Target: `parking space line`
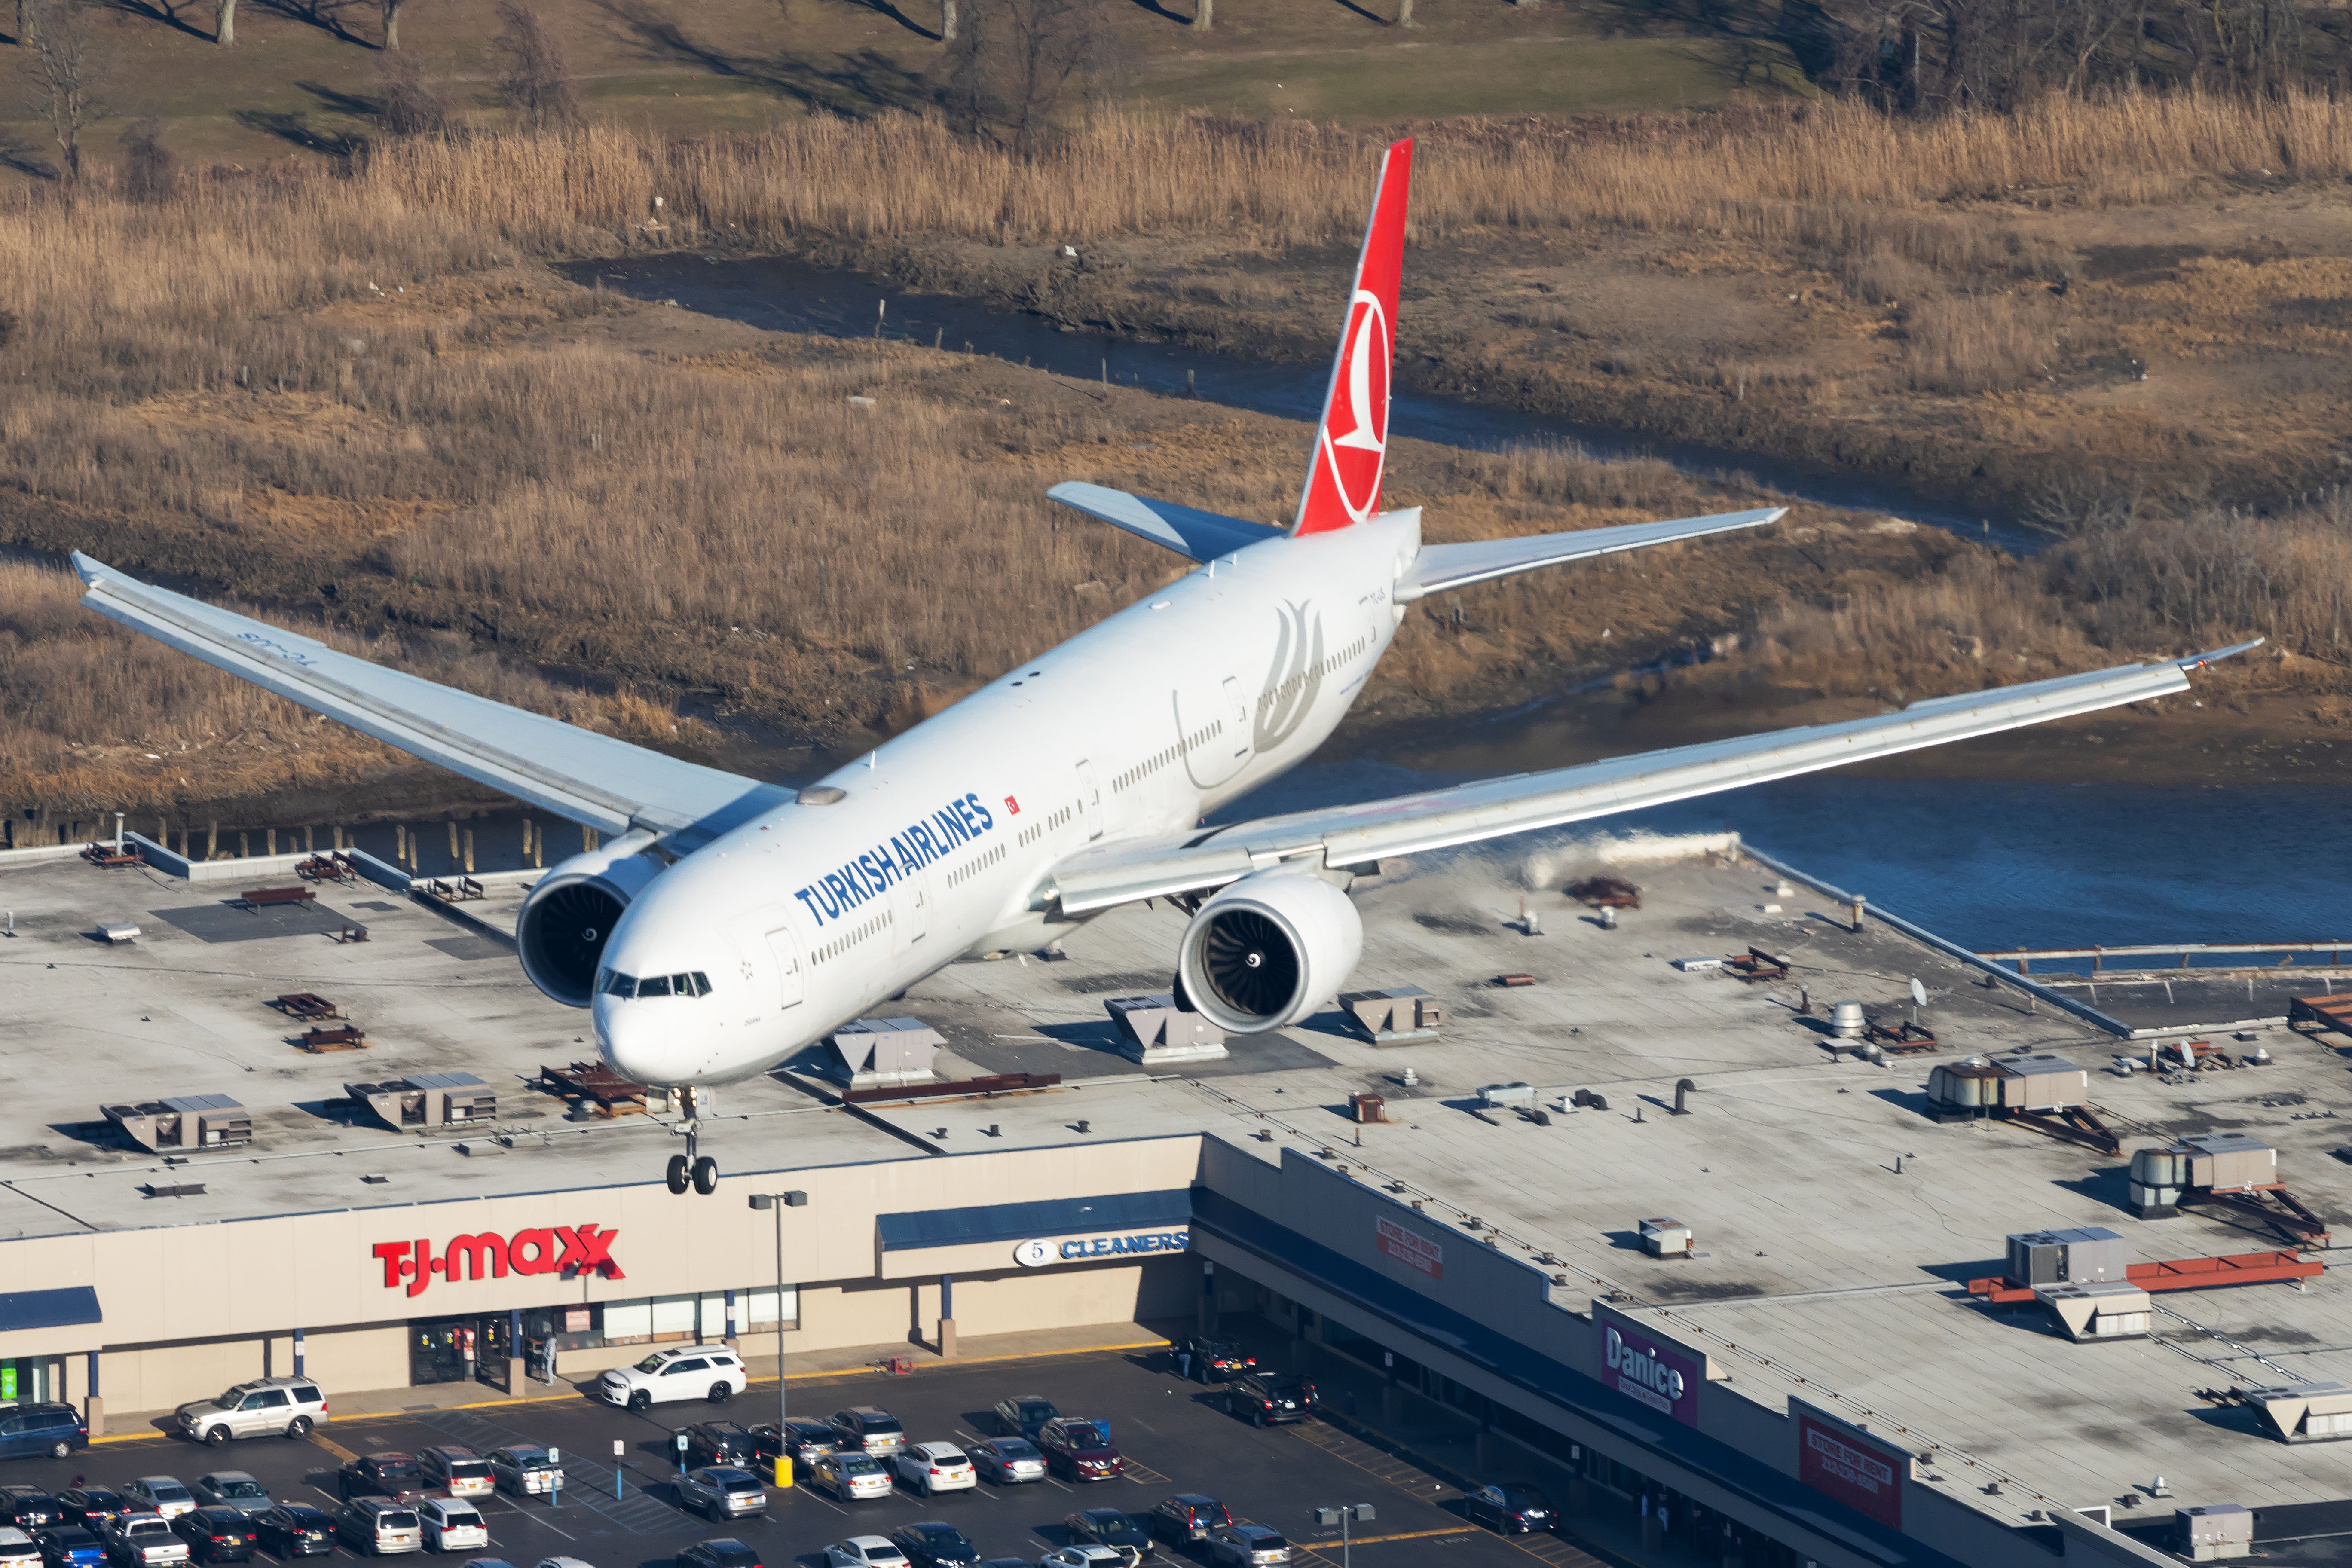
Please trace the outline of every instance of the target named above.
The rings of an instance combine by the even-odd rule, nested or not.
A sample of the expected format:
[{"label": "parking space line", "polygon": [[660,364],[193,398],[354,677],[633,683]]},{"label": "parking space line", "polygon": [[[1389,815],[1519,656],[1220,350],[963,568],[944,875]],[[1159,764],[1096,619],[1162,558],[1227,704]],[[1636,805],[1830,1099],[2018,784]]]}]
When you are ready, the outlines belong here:
[{"label": "parking space line", "polygon": [[1508,1538],[1509,1543],[1554,1568],[1608,1568],[1601,1560],[1578,1548],[1556,1535],[1530,1533]]},{"label": "parking space line", "polygon": [[315,1429],[310,1434],[310,1441],[342,1462],[352,1462],[357,1457],[353,1452],[322,1435]]},{"label": "parking space line", "polygon": [[[1381,1535],[1356,1536],[1350,1537],[1349,1545],[1360,1546],[1444,1536],[1477,1533],[1476,1527],[1465,1524]],[[1339,1544],[1337,1541],[1313,1542],[1309,1549],[1314,1550]]]}]

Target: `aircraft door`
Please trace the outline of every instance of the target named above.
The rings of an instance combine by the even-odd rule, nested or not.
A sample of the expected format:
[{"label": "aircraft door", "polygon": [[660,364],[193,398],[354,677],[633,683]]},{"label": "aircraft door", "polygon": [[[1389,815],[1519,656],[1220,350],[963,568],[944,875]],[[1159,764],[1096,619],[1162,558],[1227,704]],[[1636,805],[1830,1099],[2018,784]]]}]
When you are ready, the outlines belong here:
[{"label": "aircraft door", "polygon": [[891,884],[892,952],[902,954],[919,945],[927,934],[931,904],[928,869],[919,868],[903,875]]},{"label": "aircraft door", "polygon": [[1091,761],[1080,761],[1076,765],[1080,813],[1088,840],[1100,839],[1104,831],[1103,810],[1097,775]]},{"label": "aircraft door", "polygon": [[805,975],[797,934],[774,912],[749,917],[734,922],[731,932],[738,952],[741,975],[759,1014],[763,1015],[770,1004],[787,1010],[802,1002],[804,994]]},{"label": "aircraft door", "polygon": [[1205,676],[1175,694],[1176,723],[1187,777],[1195,787],[1213,788],[1231,779],[1246,762],[1252,746],[1247,700],[1239,679],[1226,678],[1220,686],[1212,686]]}]

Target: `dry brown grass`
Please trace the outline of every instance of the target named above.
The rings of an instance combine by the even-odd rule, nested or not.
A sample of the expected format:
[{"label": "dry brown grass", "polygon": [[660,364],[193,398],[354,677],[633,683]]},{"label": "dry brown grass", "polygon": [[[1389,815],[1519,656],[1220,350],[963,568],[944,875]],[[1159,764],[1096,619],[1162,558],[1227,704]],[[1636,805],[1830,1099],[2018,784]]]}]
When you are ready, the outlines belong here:
[{"label": "dry brown grass", "polygon": [[1905,307],[1902,319],[1906,348],[1900,373],[1904,385],[1950,395],[2014,389],[2046,376],[2052,357],[2054,333],[2046,310],[2037,310],[2032,302],[2008,296],[1962,295],[1925,298]]}]

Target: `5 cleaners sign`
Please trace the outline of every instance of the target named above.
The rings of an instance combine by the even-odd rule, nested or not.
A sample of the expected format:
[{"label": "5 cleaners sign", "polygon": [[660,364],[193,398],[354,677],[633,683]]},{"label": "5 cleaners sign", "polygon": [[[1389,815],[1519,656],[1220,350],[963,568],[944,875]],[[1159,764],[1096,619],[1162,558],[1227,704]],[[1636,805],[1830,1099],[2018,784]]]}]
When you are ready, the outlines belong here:
[{"label": "5 cleaners sign", "polygon": [[487,1233],[453,1237],[436,1257],[428,1238],[375,1244],[372,1255],[383,1265],[383,1288],[404,1288],[408,1297],[422,1295],[436,1275],[449,1281],[505,1277],[510,1272],[520,1275],[562,1274],[568,1279],[593,1269],[611,1280],[625,1278],[610,1251],[618,1231],[591,1226],[524,1228],[506,1237]]}]

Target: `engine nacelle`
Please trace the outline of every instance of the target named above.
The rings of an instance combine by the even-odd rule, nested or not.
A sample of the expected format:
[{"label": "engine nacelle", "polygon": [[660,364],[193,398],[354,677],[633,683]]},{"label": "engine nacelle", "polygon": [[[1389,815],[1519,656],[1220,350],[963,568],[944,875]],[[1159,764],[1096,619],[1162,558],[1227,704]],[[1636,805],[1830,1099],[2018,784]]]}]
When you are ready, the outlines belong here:
[{"label": "engine nacelle", "polygon": [[1178,976],[1191,1006],[1230,1034],[1257,1033],[1294,1025],[1333,998],[1359,963],[1362,951],[1361,921],[1347,893],[1314,875],[1276,869],[1255,873],[1224,888],[1200,908],[1180,940]]},{"label": "engine nacelle", "polygon": [[535,885],[519,914],[516,931],[518,952],[527,976],[549,997],[569,1005],[585,1007],[591,1004],[602,954],[624,910],[666,866],[646,849],[645,837],[633,834],[562,861]]}]

